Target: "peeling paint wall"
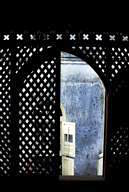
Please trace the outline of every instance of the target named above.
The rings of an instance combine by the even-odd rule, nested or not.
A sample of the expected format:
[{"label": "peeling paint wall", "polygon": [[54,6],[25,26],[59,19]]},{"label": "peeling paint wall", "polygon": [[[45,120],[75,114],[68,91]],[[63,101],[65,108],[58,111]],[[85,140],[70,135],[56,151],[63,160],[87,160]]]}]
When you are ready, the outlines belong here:
[{"label": "peeling paint wall", "polygon": [[[76,122],[76,147],[75,170],[75,175],[96,175],[97,170],[96,165],[97,167],[97,161],[99,153],[103,151],[104,127],[104,109],[105,91],[101,81],[97,74],[94,71],[88,64],[81,63],[81,60],[75,57],[73,61],[73,59],[70,54],[63,53],[62,57],[61,74],[61,102],[65,108],[66,116],[67,121]],[[67,57],[66,65],[64,61],[66,55]],[[75,61],[76,59],[76,65]]]}]

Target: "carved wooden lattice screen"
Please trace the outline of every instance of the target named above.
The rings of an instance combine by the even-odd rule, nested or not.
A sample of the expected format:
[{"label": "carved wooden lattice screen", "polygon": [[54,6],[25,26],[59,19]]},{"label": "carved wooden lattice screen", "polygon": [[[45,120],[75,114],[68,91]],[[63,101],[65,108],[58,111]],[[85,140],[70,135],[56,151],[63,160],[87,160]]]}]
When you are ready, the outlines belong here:
[{"label": "carved wooden lattice screen", "polygon": [[125,170],[123,165],[127,165],[129,147],[128,146],[128,129],[129,127],[127,111],[129,106],[128,99],[128,94],[129,82],[128,78],[129,70],[129,34],[119,33],[107,33],[86,32],[82,31],[77,33],[73,32],[63,32],[49,31],[48,33],[38,32],[33,34],[28,32],[22,33],[3,33],[0,37],[1,46],[0,51],[0,175],[28,175],[59,176],[59,117],[60,112],[59,108],[60,102],[59,96],[60,90],[60,52],[65,51],[76,55],[86,61],[99,75],[106,87],[106,93],[108,97],[108,101],[106,117],[106,141],[105,145],[106,167],[106,174],[112,175],[121,169]]}]

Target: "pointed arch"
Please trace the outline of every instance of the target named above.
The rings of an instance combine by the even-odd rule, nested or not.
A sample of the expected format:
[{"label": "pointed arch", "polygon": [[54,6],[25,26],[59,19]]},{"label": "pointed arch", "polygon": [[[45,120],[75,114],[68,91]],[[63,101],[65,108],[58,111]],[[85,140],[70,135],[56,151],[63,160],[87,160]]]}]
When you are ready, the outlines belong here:
[{"label": "pointed arch", "polygon": [[[99,175],[103,176],[103,170],[98,171],[96,166],[97,162],[97,158],[94,162],[95,164],[90,165],[89,169],[87,161],[88,162],[95,160],[95,155],[99,155],[96,157],[98,158],[102,157],[102,153],[104,153],[104,143],[105,121],[105,86],[102,80],[93,68],[86,62],[80,58],[70,53],[62,52],[61,55],[61,102],[65,109],[67,117],[67,121],[71,122],[75,122],[76,126],[76,149],[75,166],[74,170],[76,175],[81,176],[88,176],[89,175],[94,176],[98,174]],[[92,88],[87,88],[87,84],[88,82]],[[101,160],[101,169],[103,169],[103,163]],[[99,106],[101,102],[103,103],[101,107]],[[89,105],[88,102],[92,102]],[[99,115],[96,115],[98,111]],[[91,133],[91,139],[89,137]],[[88,150],[92,150],[89,153]],[[84,159],[86,160],[81,163]],[[98,83],[95,85],[96,81]],[[94,102],[98,102],[97,104]],[[97,117],[96,119],[95,114]],[[91,147],[93,150],[90,149]],[[92,167],[94,170],[93,172]],[[89,117],[92,116],[92,118]],[[87,142],[87,147],[86,145]]]}]

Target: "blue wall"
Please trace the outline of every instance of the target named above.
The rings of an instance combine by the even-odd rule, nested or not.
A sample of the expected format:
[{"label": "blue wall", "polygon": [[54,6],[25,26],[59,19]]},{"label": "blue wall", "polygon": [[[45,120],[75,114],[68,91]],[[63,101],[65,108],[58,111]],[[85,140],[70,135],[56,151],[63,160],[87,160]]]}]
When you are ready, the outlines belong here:
[{"label": "blue wall", "polygon": [[[89,65],[81,65],[63,64],[61,67],[61,102],[64,106],[66,114],[67,121],[76,122],[76,147],[75,170],[75,175],[96,175],[96,166],[99,152],[103,150],[102,148],[103,144],[104,119],[104,100],[105,94],[103,86],[100,80],[97,75],[93,70]],[[91,70],[91,76],[89,75]]]}]

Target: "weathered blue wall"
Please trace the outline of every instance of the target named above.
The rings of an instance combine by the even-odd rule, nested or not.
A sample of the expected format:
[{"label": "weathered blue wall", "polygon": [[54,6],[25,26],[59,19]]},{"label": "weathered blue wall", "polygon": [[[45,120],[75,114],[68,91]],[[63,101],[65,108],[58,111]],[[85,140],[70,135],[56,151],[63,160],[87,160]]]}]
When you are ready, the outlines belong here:
[{"label": "weathered blue wall", "polygon": [[[73,65],[63,64],[61,67],[61,102],[64,106],[66,113],[67,121],[76,122],[76,147],[75,170],[75,175],[96,175],[96,166],[99,152],[103,150],[102,148],[103,144],[104,119],[104,100],[105,94],[104,89],[100,80],[97,75],[93,70],[94,69],[89,69],[89,65]],[[91,76],[90,75],[90,70],[92,71]]]}]

